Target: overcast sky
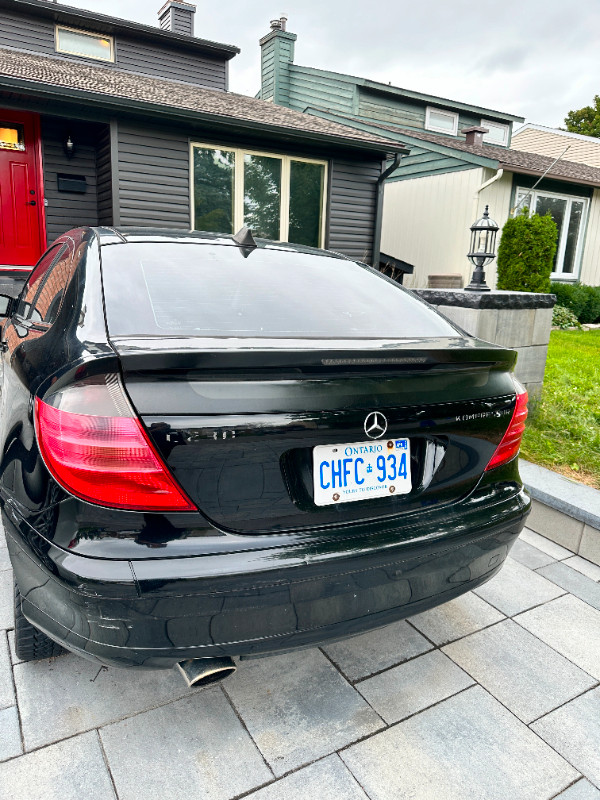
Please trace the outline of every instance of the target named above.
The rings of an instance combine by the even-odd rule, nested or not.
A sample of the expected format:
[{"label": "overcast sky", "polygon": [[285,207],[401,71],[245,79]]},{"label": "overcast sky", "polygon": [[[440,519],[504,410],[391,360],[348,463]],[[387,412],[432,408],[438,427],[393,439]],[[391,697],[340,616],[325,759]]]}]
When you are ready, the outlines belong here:
[{"label": "overcast sky", "polygon": [[[410,89],[524,116],[528,122],[561,127],[567,111],[591,104],[594,94],[600,93],[598,33],[600,29],[600,5],[597,1],[576,3],[571,0],[503,0],[496,2],[469,0],[424,0],[400,3],[393,0],[267,0],[225,0],[221,3],[198,0],[194,32],[199,37],[236,45],[243,51],[230,62],[230,90],[253,95],[259,90],[260,72],[259,38],[269,31],[269,21],[284,12],[289,17],[288,30],[298,34],[295,63],[360,76]],[[163,0],[65,0],[65,4],[154,25]]]}]

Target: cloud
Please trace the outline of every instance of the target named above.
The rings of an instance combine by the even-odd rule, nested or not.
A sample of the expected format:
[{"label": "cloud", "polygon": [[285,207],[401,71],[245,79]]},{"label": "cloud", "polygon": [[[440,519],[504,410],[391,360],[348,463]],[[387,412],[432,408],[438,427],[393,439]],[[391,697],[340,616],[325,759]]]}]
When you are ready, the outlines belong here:
[{"label": "cloud", "polygon": [[[568,111],[589,104],[599,89],[597,81],[597,33],[600,26],[600,8],[594,3],[573,5],[563,0],[509,0],[494,4],[474,3],[470,0],[434,0],[400,5],[396,0],[372,0],[368,5],[352,0],[295,0],[283,4],[256,0],[251,4],[238,0],[210,7],[205,0],[197,0],[195,31],[199,37],[235,44],[243,50],[230,64],[231,90],[254,96],[260,84],[260,55],[258,39],[269,31],[269,21],[285,10],[289,16],[288,29],[298,34],[296,63],[375,79],[401,87],[523,115],[533,122],[550,125],[559,125]],[[155,0],[153,7],[147,0],[69,0],[69,4],[156,25],[156,13],[165,0]]]}]

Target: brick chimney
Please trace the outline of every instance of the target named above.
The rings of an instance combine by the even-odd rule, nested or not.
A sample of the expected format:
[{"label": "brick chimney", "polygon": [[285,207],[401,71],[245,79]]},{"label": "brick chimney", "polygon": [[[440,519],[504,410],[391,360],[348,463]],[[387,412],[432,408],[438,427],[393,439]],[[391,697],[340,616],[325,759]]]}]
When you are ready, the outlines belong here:
[{"label": "brick chimney", "polygon": [[460,130],[465,135],[467,145],[483,146],[483,136],[490,131],[489,129],[479,126],[475,126]]},{"label": "brick chimney", "polygon": [[161,29],[187,36],[194,36],[194,15],[196,10],[196,6],[183,0],[168,0],[158,13],[159,25]]},{"label": "brick chimney", "polygon": [[261,52],[261,90],[260,97],[265,100],[270,100],[277,104],[286,105],[289,94],[289,68],[294,60],[294,48],[297,35],[286,31],[287,17],[283,16],[270,22],[270,32],[260,40]]}]

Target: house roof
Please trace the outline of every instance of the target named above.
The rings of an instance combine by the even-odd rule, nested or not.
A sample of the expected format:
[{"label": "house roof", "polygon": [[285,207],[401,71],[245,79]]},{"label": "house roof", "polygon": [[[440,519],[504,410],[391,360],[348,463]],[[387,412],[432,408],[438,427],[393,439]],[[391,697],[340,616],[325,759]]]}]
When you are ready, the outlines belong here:
[{"label": "house roof", "polygon": [[170,40],[172,44],[207,53],[229,60],[241,51],[238,47],[189,36],[138,23],[45,0],[0,0],[0,8],[21,12],[30,17],[45,17],[61,24],[83,27],[106,34],[124,33],[157,42]]},{"label": "house roof", "polygon": [[45,56],[9,48],[0,48],[0,87],[6,87],[37,95],[76,99],[81,102],[99,105],[103,108],[147,112],[172,118],[184,117],[219,127],[228,126],[237,130],[268,132],[291,139],[302,139],[382,153],[406,152],[405,146],[400,142],[384,135],[358,130],[349,126],[288,109],[266,101],[232,93],[202,88],[191,84],[126,72],[117,69],[77,62],[51,56]]},{"label": "house roof", "polygon": [[555,158],[538,154],[489,144],[477,145],[469,145],[466,141],[424,132],[397,128],[393,126],[377,125],[379,129],[390,131],[394,130],[416,139],[429,142],[466,153],[490,159],[502,167],[514,172],[537,175],[542,175],[551,167],[547,174],[548,178],[556,178],[576,182],[600,186],[600,169],[584,164],[560,159],[553,165]]},{"label": "house roof", "polygon": [[330,120],[342,120],[348,124],[354,124],[362,130],[380,131],[395,135],[408,146],[422,142],[428,142],[435,148],[441,148],[445,151],[458,151],[465,154],[466,160],[470,160],[474,163],[497,169],[501,167],[510,171],[522,174],[543,175],[551,167],[546,177],[600,187],[600,168],[592,167],[586,164],[560,159],[554,164],[555,158],[534,153],[489,144],[475,145],[453,137],[409,129],[364,118],[354,118],[325,111],[318,108],[309,108],[308,112]]}]

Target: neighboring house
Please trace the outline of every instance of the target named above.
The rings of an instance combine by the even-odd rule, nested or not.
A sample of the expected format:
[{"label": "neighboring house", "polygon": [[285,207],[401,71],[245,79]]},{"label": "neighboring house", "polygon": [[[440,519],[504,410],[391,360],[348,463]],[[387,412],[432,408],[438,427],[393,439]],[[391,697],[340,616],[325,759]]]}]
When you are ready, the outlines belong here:
[{"label": "neighboring house", "polygon": [[176,0],[169,0],[159,12],[160,29],[125,21],[43,0],[0,0],[0,265],[32,266],[48,243],[65,230],[79,225],[154,226],[183,230],[198,229],[232,233],[246,223],[260,236],[303,244],[328,247],[367,260],[379,246],[374,237],[381,211],[380,176],[388,156],[406,151],[404,145],[383,133],[374,134],[228,92],[228,65],[239,49],[193,37],[194,5]]},{"label": "neighboring house", "polygon": [[591,166],[600,168],[600,139],[531,123],[527,123],[516,130],[513,135],[511,146],[522,151],[533,152],[555,158],[563,155],[568,161],[583,163]]},{"label": "neighboring house", "polygon": [[[491,215],[501,227],[520,204],[552,213],[560,232],[553,279],[600,284],[600,182],[600,168],[562,159],[553,165],[556,156],[515,150],[514,122],[523,122],[521,117],[403,89],[357,77],[301,66],[294,63],[294,46],[297,36],[287,31],[284,19],[272,21],[270,33],[261,40],[261,97],[323,119],[348,124],[365,133],[390,136],[410,149],[410,154],[402,158],[399,167],[386,179],[381,245],[383,252],[415,266],[403,282],[410,287],[427,287],[430,275],[457,274],[466,286],[473,268],[465,256],[469,249],[470,227],[488,204]],[[495,287],[495,261],[487,270],[489,286]],[[549,168],[546,176],[532,195],[531,188]]]}]

